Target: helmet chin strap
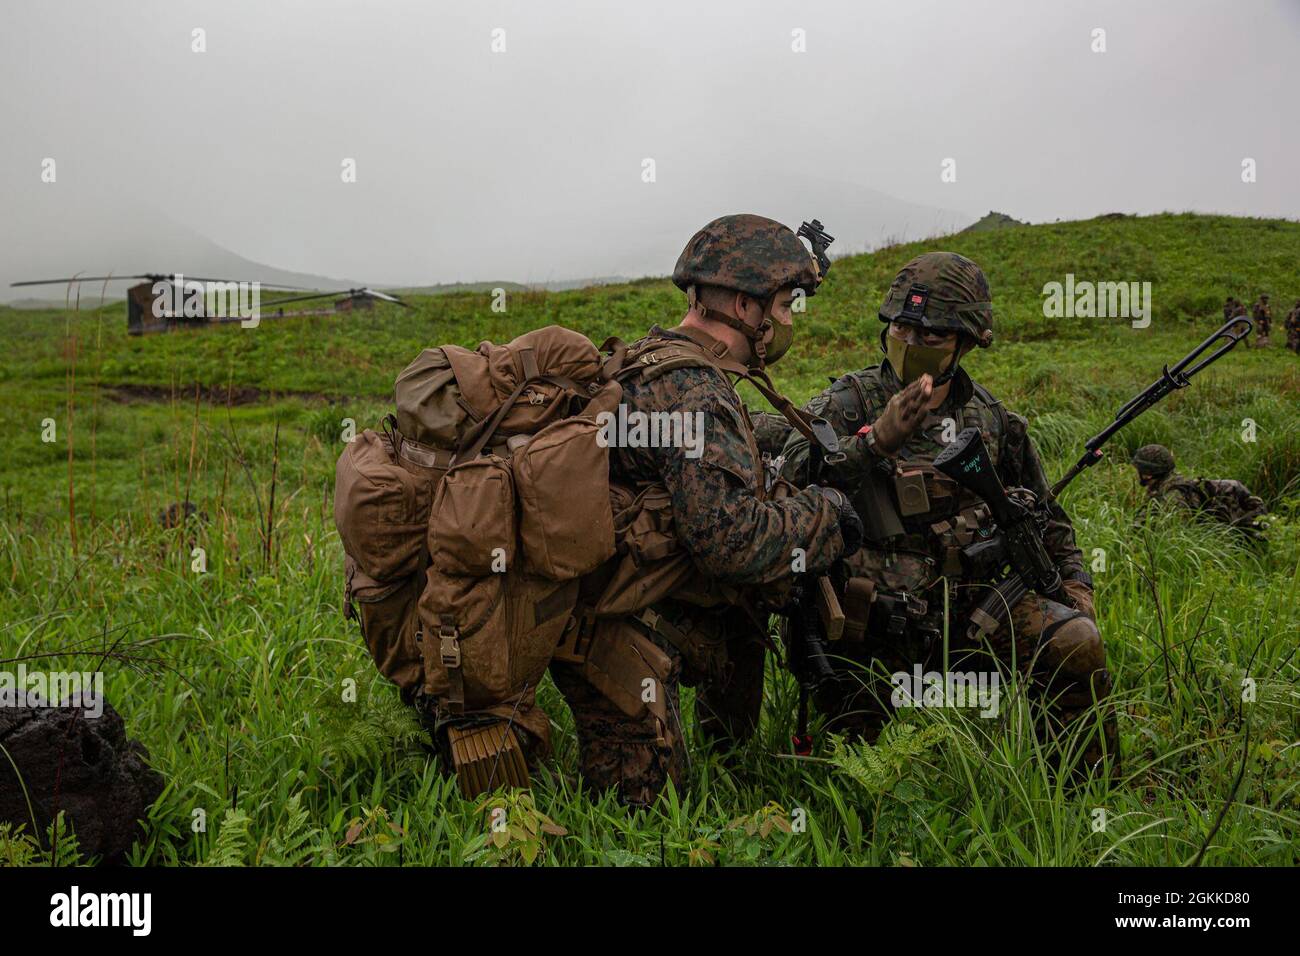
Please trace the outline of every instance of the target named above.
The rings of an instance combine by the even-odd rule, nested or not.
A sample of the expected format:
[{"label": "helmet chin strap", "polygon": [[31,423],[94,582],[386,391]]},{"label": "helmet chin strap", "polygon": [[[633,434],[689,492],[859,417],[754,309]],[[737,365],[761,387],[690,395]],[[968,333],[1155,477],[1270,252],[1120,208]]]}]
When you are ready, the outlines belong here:
[{"label": "helmet chin strap", "polygon": [[933,380],[933,386],[936,387],[942,386],[952,380],[958,368],[960,359],[960,342],[954,350],[952,361],[946,370]]},{"label": "helmet chin strap", "polygon": [[708,318],[721,323],[738,331],[750,341],[757,368],[763,368],[766,360],[766,348],[764,340],[773,323],[769,311],[775,299],[775,293],[763,303],[763,318],[759,326],[755,328],[737,317],[718,310],[710,310],[699,300],[696,285],[691,285],[687,290],[688,308],[696,310],[702,318]]}]

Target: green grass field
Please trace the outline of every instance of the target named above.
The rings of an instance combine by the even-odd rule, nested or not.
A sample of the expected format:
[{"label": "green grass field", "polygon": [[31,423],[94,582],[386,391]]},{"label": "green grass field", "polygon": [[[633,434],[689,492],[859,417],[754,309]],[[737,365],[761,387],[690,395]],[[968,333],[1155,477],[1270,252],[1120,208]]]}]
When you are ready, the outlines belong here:
[{"label": "green grass field", "polygon": [[[556,755],[529,794],[465,802],[422,748],[419,729],[372,667],[356,628],[341,618],[342,554],[332,517],[332,481],[345,418],[368,428],[390,407],[393,377],[424,347],[449,342],[471,346],[551,323],[628,339],[681,317],[683,298],[665,279],[561,293],[511,292],[505,314],[481,291],[415,299],[416,308],[128,338],[122,305],[98,309],[88,288],[75,312],[0,310],[3,540],[0,544],[0,661],[66,651],[43,666],[85,670],[110,646],[105,691],[168,782],[130,859],[138,863],[388,863],[1030,865],[1288,865],[1300,861],[1300,415],[1300,358],[1280,347],[1281,317],[1300,295],[1300,223],[1167,214],[1018,227],[903,246],[839,261],[798,327],[794,350],[778,367],[777,383],[801,403],[835,374],[878,360],[876,309],[897,267],[921,250],[948,247],[984,265],[993,288],[998,341],[967,359],[968,370],[1029,422],[1050,476],[1059,476],[1123,402],[1219,325],[1223,297],[1272,292],[1276,323],[1271,350],[1239,349],[1114,439],[1108,460],[1077,480],[1064,497],[1098,584],[1098,614],[1122,711],[1123,779],[1071,789],[1050,772],[1019,694],[994,722],[931,710],[897,721],[875,749],[837,752],[822,735],[813,760],[788,758],[795,684],[771,662],[761,732],[732,767],[695,753],[687,787],[639,813],[578,789],[571,717],[549,683],[539,695],[555,726]],[[1137,487],[1126,455],[1150,440],[1171,445],[1189,474],[1243,479],[1275,512],[1267,552],[1246,549],[1221,530],[1172,520],[1134,528]],[[1145,330],[1118,319],[1044,319],[1041,288],[1069,273],[1082,280],[1153,282],[1154,317]],[[206,573],[195,573],[184,537],[158,527],[157,511],[188,496],[205,514]],[[505,802],[512,828],[493,840],[485,811]]]}]

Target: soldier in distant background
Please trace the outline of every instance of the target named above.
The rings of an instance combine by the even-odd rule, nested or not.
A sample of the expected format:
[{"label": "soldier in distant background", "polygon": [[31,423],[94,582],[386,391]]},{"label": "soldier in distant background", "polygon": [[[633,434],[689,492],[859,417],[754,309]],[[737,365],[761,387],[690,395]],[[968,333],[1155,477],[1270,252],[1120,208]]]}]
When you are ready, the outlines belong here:
[{"label": "soldier in distant background", "polygon": [[1287,348],[1300,354],[1300,299],[1297,299],[1295,306],[1288,314],[1285,321],[1286,343]]},{"label": "soldier in distant background", "polygon": [[1268,345],[1271,328],[1271,311],[1268,294],[1262,294],[1252,308],[1252,316],[1257,334],[1256,347],[1263,347]]},{"label": "soldier in distant background", "polygon": [[1137,472],[1140,484],[1146,489],[1147,497],[1139,511],[1139,517],[1146,515],[1152,508],[1168,503],[1221,522],[1239,530],[1249,538],[1259,539],[1264,530],[1257,519],[1266,513],[1262,499],[1252,494],[1244,484],[1234,479],[1190,479],[1176,472],[1174,455],[1166,446],[1150,444],[1137,449],[1131,461]]},{"label": "soldier in distant background", "polygon": [[1233,315],[1235,310],[1236,301],[1234,297],[1228,296],[1225,300],[1223,308],[1223,316],[1224,322],[1229,321]]}]

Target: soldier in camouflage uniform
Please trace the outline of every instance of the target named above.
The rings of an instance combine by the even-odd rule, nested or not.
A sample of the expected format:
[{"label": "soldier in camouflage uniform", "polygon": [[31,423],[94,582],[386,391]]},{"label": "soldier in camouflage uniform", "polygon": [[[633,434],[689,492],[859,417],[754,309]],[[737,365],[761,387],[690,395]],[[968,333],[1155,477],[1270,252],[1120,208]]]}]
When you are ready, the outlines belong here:
[{"label": "soldier in camouflage uniform", "polygon": [[1286,337],[1286,347],[1300,354],[1300,299],[1298,299],[1293,309],[1288,315],[1285,322]]},{"label": "soldier in camouflage uniform", "polygon": [[1267,346],[1271,330],[1271,308],[1269,304],[1269,298],[1268,294],[1262,294],[1252,308],[1252,317],[1257,335],[1256,343],[1257,347]]},{"label": "soldier in camouflage uniform", "polygon": [[[812,486],[779,499],[770,496],[749,414],[728,374],[771,365],[788,347],[793,335],[791,308],[796,288],[812,296],[821,278],[809,252],[789,228],[757,215],[736,215],[715,220],[692,237],[678,260],[672,279],[688,296],[688,310],[680,325],[667,329],[656,326],[629,347],[621,379],[629,413],[704,412],[704,453],[693,459],[684,448],[611,447],[611,479],[636,488],[663,486],[670,496],[674,535],[689,552],[698,571],[688,597],[675,593],[632,622],[672,663],[663,684],[669,718],[666,729],[651,716],[630,718],[575,666],[553,663],[552,676],[573,710],[579,738],[581,774],[589,786],[600,790],[616,786],[626,804],[648,805],[669,778],[680,784],[685,759],[677,683],[697,686],[696,711],[705,739],[727,747],[748,739],[756,726],[760,708],[767,625],[753,596],[789,580],[794,549],[805,549],[809,571],[824,570],[860,544],[861,524],[845,494]],[[731,599],[701,598],[722,591]]]},{"label": "soldier in camouflage uniform", "polygon": [[[958,363],[970,349],[992,344],[991,290],[978,265],[954,253],[926,253],[908,263],[896,277],[880,311],[885,362],[843,376],[804,407],[827,418],[841,437],[842,461],[824,464],[820,475],[808,475],[809,445],[795,434],[785,444],[786,476],[796,483],[817,479],[847,492],[867,523],[867,542],[848,562],[843,602],[848,621],[844,637],[828,648],[840,678],[817,693],[818,707],[829,714],[831,730],[873,739],[891,711],[888,676],[914,669],[942,671],[946,584],[950,672],[994,670],[985,652],[1029,675],[1049,703],[1043,733],[1078,727],[1087,768],[1118,754],[1113,711],[1103,704],[1099,723],[1093,710],[1112,690],[1103,641],[1094,620],[1092,586],[1067,515],[1048,495],[1048,486],[1024,418],[1008,411]],[[955,435],[967,427],[978,427],[1003,484],[1027,501],[1047,502],[1041,537],[1062,578],[1068,604],[1029,591],[1011,607],[1009,621],[993,622],[975,612],[1000,569],[973,570],[962,551],[993,524],[985,504],[932,467],[933,461]],[[934,377],[933,395],[920,429],[902,444],[869,425],[898,391],[927,372]]]},{"label": "soldier in camouflage uniform", "polygon": [[1140,483],[1148,493],[1139,511],[1139,518],[1155,508],[1167,505],[1183,508],[1233,527],[1252,540],[1262,539],[1264,529],[1258,519],[1265,514],[1263,499],[1252,494],[1243,483],[1234,479],[1190,479],[1176,472],[1174,455],[1166,446],[1152,443],[1137,449],[1131,461],[1137,472]]}]

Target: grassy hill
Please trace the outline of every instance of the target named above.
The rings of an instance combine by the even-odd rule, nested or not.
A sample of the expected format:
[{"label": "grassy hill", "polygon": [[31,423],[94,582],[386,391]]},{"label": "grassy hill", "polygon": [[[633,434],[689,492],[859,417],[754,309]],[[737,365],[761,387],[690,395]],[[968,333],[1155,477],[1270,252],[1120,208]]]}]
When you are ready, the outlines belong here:
[{"label": "grassy hill", "polygon": [[[680,317],[684,298],[664,279],[561,292],[509,291],[504,314],[482,290],[414,298],[415,307],[128,338],[121,304],[76,313],[0,309],[0,421],[3,425],[0,660],[120,637],[167,665],[108,668],[107,691],[170,781],[136,859],[161,862],[209,859],[232,800],[250,817],[249,860],[262,840],[282,833],[294,793],[308,810],[313,858],[373,862],[375,845],[342,846],[349,819],[400,821],[406,862],[488,860],[481,813],[453,793],[430,766],[391,690],[375,676],[357,632],[340,617],[341,554],[331,514],[333,472],[344,418],[369,427],[389,408],[393,377],[423,346],[505,339],[549,322],[628,339]],[[1239,349],[1114,439],[1108,461],[1077,480],[1066,496],[1085,554],[1105,568],[1097,572],[1099,616],[1124,709],[1125,780],[1069,792],[1058,787],[1014,712],[992,731],[940,714],[946,744],[913,754],[887,752],[881,778],[830,762],[824,740],[814,761],[786,760],[793,685],[773,665],[763,730],[735,767],[697,758],[687,790],[651,811],[633,814],[574,793],[576,765],[569,715],[548,684],[542,700],[556,725],[557,757],[534,791],[537,806],[569,830],[542,852],[551,863],[640,863],[667,862],[1180,864],[1192,858],[1227,803],[1205,863],[1295,863],[1300,836],[1299,678],[1294,652],[1300,629],[1300,357],[1281,348],[1277,331],[1271,350]],[[977,260],[990,276],[998,333],[993,348],[969,356],[966,367],[1014,410],[1026,415],[1050,476],[1059,475],[1131,395],[1218,326],[1223,297],[1272,293],[1276,323],[1300,295],[1300,223],[1163,214],[969,232],[839,260],[797,327],[795,349],[776,369],[778,384],[801,402],[838,373],[878,361],[879,303],[897,268],[920,251],[946,247]],[[1188,472],[1241,478],[1267,498],[1278,517],[1267,553],[1250,552],[1217,530],[1169,522],[1143,531],[1130,523],[1138,497],[1126,453],[1157,439],[1171,445]],[[1046,319],[1042,287],[1070,273],[1079,280],[1152,282],[1152,324],[1137,330],[1125,319]],[[192,573],[190,546],[154,523],[157,510],[189,496],[205,513],[206,574]],[[807,835],[753,837],[737,820],[800,809],[812,820]],[[361,686],[359,704],[339,705],[337,687],[349,677]],[[1245,708],[1238,689],[1246,676],[1259,684],[1258,702]],[[210,832],[190,832],[193,808],[209,811]],[[1104,832],[1091,827],[1097,806],[1113,821]],[[1244,752],[1248,769],[1240,789],[1232,786]],[[52,419],[57,440],[41,441]]]}]

